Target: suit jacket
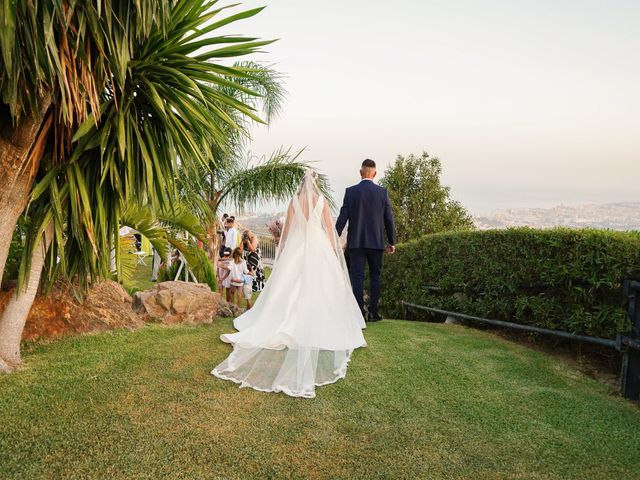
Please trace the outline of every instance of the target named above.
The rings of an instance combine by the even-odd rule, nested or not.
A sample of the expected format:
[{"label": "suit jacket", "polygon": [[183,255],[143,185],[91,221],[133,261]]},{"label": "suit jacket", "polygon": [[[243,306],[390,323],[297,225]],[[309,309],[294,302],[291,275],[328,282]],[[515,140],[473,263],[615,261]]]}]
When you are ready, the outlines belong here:
[{"label": "suit jacket", "polygon": [[378,250],[385,250],[385,230],[387,242],[391,245],[396,245],[395,228],[389,195],[387,189],[376,184],[370,180],[363,180],[358,184],[346,189],[343,203],[336,224],[336,229],[340,236],[347,222],[349,222],[347,245],[348,249],[364,248]]}]

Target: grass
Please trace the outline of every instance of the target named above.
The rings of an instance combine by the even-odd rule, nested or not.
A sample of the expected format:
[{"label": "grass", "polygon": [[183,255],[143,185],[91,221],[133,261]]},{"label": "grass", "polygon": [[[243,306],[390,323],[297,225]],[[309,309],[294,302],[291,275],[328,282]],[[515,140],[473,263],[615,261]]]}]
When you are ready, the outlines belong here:
[{"label": "grass", "polygon": [[208,372],[229,353],[229,346],[218,341],[220,333],[232,331],[229,320],[220,320],[209,326],[148,327],[135,331],[120,331],[66,339],[46,345],[28,345],[25,353],[26,367],[16,374],[0,377],[0,478],[318,478],[637,479],[640,465],[640,408],[611,393],[605,387],[551,357],[482,332],[458,326],[389,321],[371,325],[365,332],[370,347],[356,351],[345,380],[318,389],[316,400],[295,399],[279,394],[261,393],[213,378]]},{"label": "grass", "polygon": [[[156,283],[151,281],[152,267],[152,257],[147,257],[145,260],[146,264],[139,264],[136,266],[136,270],[132,278],[123,282],[123,286],[128,293],[132,295],[136,292],[149,289],[156,285]],[[269,278],[271,271],[270,267],[264,267],[265,281]],[[254,292],[252,296],[252,305],[259,295],[260,292]],[[242,304],[244,307],[245,303],[243,298]],[[184,280],[182,275],[180,280]]]},{"label": "grass", "polygon": [[132,278],[123,282],[123,287],[131,294],[152,288],[156,283],[151,281],[153,256],[149,256],[144,259],[144,264],[139,263],[136,267],[136,270]]}]

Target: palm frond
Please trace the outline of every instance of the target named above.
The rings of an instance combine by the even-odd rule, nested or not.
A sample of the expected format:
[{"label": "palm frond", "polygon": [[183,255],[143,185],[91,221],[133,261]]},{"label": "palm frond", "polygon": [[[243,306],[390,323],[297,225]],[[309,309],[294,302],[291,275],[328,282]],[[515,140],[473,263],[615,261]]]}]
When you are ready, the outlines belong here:
[{"label": "palm frond", "polygon": [[[244,166],[240,166],[234,171],[230,172],[219,180],[223,183],[220,189],[220,203],[228,202],[232,204],[239,210],[253,207],[262,202],[273,201],[284,201],[290,199],[295,193],[306,170],[314,167],[310,164],[298,160],[304,149],[293,153],[290,148],[286,149],[282,148],[271,154],[268,159]],[[320,174],[318,180],[319,188],[333,207],[331,189],[327,178],[324,174]]]},{"label": "palm frond", "polygon": [[[44,163],[32,200],[31,211],[43,210],[39,223],[46,216],[55,220],[55,254],[64,259],[58,268],[82,282],[106,275],[110,272],[110,251],[116,247],[118,229],[126,218],[126,205],[145,205],[154,212],[174,212],[171,205],[180,197],[175,175],[180,169],[192,176],[214,170],[225,162],[236,138],[244,137],[247,120],[261,122],[256,105],[248,99],[261,96],[247,84],[235,83],[230,79],[250,78],[253,73],[244,68],[222,63],[257,51],[271,42],[249,37],[216,34],[219,29],[257,14],[260,8],[229,15],[215,0],[140,0],[114,3],[109,0],[62,0],[53,3],[34,0],[40,10],[25,10],[14,6],[25,2],[3,2],[11,7],[0,12],[0,23],[22,31],[16,44],[2,31],[0,35],[3,62],[0,66],[0,94],[5,102],[15,104],[14,117],[27,110],[28,98],[16,99],[12,89],[22,81],[22,89],[34,92],[49,88],[59,93],[55,101],[56,108],[66,109],[61,115],[73,134],[68,136],[69,154],[65,158],[56,147]],[[24,44],[38,43],[33,52],[37,65],[24,61],[15,79],[15,52],[25,56]],[[193,220],[178,215],[173,220],[194,230]],[[68,74],[70,53],[78,64],[75,73]],[[137,230],[156,227],[138,222]],[[206,216],[206,205],[200,201],[200,213]],[[65,29],[58,28],[64,11]],[[228,93],[232,85],[236,94]]]},{"label": "palm frond", "polygon": [[175,236],[170,236],[169,241],[175,248],[179,250],[188,266],[193,272],[196,278],[199,283],[208,283],[212,291],[216,291],[217,287],[216,275],[212,265],[203,249],[199,248],[191,243]]},{"label": "palm frond", "polygon": [[138,258],[136,255],[137,249],[135,244],[137,239],[132,235],[120,236],[117,244],[118,260],[114,266],[116,268],[111,271],[111,278],[117,282],[129,281],[133,278],[137,269],[138,262]]},{"label": "palm frond", "polygon": [[130,227],[148,239],[163,260],[167,259],[169,254],[168,235],[166,229],[160,224],[153,211],[148,207],[143,207],[134,205],[130,205],[125,211],[122,216],[121,225]]},{"label": "palm frond", "polygon": [[206,243],[206,232],[197,216],[192,213],[183,204],[176,204],[170,211],[161,211],[157,213],[159,222],[166,227],[172,230],[184,231],[201,241]]},{"label": "palm frond", "polygon": [[245,72],[246,76],[233,79],[234,83],[246,87],[259,94],[259,97],[254,97],[247,95],[243,90],[238,89],[236,94],[243,103],[251,104],[255,108],[261,108],[264,114],[266,122],[269,123],[280,113],[286,98],[286,91],[284,85],[284,75],[276,70],[271,66],[264,65],[253,61],[241,61],[234,64],[235,67]]}]

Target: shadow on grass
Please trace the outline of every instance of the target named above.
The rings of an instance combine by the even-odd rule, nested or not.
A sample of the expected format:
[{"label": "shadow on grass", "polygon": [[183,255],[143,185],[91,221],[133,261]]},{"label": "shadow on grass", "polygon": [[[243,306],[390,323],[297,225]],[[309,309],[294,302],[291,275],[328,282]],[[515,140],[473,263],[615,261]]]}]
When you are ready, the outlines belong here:
[{"label": "shadow on grass", "polygon": [[295,399],[279,394],[261,393],[213,378],[208,372],[229,353],[229,346],[219,341],[219,334],[232,331],[230,320],[219,320],[212,325],[193,327],[149,326],[135,332],[123,331],[66,339],[49,345],[31,346],[26,356],[26,368],[15,375],[0,377],[0,478],[112,477],[117,478],[480,478],[635,479],[640,461],[640,408],[608,393],[608,389],[554,358],[479,331],[456,326],[384,321],[367,327],[368,348],[356,350],[345,380],[318,389],[316,400]]}]

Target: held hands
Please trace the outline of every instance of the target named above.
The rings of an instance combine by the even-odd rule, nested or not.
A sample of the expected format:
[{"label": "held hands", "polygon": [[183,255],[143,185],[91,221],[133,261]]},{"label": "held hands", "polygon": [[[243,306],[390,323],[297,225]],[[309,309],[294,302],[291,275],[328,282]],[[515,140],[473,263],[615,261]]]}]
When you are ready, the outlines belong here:
[{"label": "held hands", "polygon": [[396,247],[394,245],[390,245],[386,247],[385,252],[389,254],[394,254],[396,250]]}]

